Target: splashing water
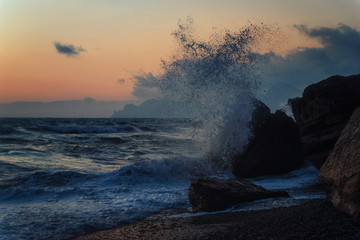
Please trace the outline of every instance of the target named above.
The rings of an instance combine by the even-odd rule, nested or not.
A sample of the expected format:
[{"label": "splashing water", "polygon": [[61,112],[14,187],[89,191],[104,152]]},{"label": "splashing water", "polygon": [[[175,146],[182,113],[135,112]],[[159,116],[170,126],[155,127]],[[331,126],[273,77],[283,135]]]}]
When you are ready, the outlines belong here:
[{"label": "splashing water", "polygon": [[194,138],[198,139],[200,149],[205,153],[213,152],[209,155],[218,156],[216,160],[221,167],[228,168],[231,156],[241,151],[248,138],[248,123],[251,118],[253,107],[251,103],[254,96],[260,85],[260,76],[257,70],[256,54],[253,49],[265,31],[267,27],[250,25],[236,32],[225,31],[223,35],[213,34],[209,41],[201,41],[194,37],[193,20],[189,17],[185,23],[179,22],[177,31],[172,34],[179,45],[179,53],[163,63],[164,73],[159,77],[161,93],[164,97],[180,103],[198,113],[204,125],[203,129],[194,133]]}]

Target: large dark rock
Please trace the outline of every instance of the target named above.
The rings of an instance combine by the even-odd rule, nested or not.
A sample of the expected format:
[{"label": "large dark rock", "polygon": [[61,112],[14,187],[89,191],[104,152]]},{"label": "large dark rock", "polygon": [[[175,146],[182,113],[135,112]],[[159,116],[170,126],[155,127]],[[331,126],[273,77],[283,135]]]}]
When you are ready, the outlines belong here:
[{"label": "large dark rock", "polygon": [[329,198],[334,206],[354,216],[359,216],[360,210],[360,106],[354,112],[351,118],[342,133],[333,150],[321,168],[319,175],[319,182],[323,185],[327,192]]},{"label": "large dark rock", "polygon": [[292,99],[288,100],[292,107],[293,113],[300,131],[301,139],[304,149],[305,160],[312,162],[319,169],[329,155],[351,115],[355,108],[360,105],[360,74],[347,77],[339,76],[334,76],[315,84],[310,85],[305,89],[301,98]]},{"label": "large dark rock", "polygon": [[285,191],[277,191],[275,192],[267,190],[250,182],[245,180],[233,179],[204,178],[199,178],[191,181],[190,187],[188,191],[188,196],[194,212],[207,211],[217,211],[226,209],[238,203],[247,202],[266,198],[277,197],[290,197]]},{"label": "large dark rock", "polygon": [[281,111],[276,111],[275,114],[271,114],[269,108],[261,102],[256,101],[254,102],[255,108],[252,115],[252,119],[249,124],[250,130],[250,135],[248,143],[242,153],[236,155],[232,161],[232,166],[233,174],[239,178],[285,173],[300,167],[303,163],[303,154],[298,129],[294,121],[283,112]]}]

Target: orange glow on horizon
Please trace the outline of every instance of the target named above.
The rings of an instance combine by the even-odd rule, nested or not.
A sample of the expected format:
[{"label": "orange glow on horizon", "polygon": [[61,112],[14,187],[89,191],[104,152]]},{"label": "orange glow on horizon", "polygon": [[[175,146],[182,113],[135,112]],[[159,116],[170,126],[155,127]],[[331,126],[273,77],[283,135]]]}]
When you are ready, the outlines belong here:
[{"label": "orange glow on horizon", "polygon": [[[333,26],[340,22],[359,28],[360,19],[356,1],[339,2],[334,0],[326,0],[293,2],[292,4],[284,0],[273,2],[264,0],[254,1],[249,0],[239,1],[232,0],[216,1],[198,0],[168,1],[164,0],[150,1],[94,1],[82,0],[76,1],[64,0],[60,2],[33,0],[22,1],[0,0],[0,103],[18,101],[47,101],[80,99],[90,97],[100,100],[132,100],[133,81],[118,84],[118,79],[129,79],[140,72],[160,73],[161,69],[161,58],[167,59],[175,52],[176,46],[171,36],[172,31],[176,30],[178,19],[184,19],[189,15],[193,17],[200,36],[208,36],[213,27],[234,30],[249,22],[269,22],[289,36],[280,44],[273,46],[272,50],[284,53],[290,49],[300,46],[316,46],[317,43],[295,33],[292,24],[329,25]],[[57,53],[54,45],[55,41],[83,47],[86,51],[73,58]]]}]

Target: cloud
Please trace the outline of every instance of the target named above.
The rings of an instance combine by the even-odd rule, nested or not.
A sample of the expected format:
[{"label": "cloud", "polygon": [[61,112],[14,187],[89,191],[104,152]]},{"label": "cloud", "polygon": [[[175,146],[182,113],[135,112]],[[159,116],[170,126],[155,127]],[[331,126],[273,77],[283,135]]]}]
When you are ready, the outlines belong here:
[{"label": "cloud", "polygon": [[292,51],[287,55],[283,57],[272,52],[258,56],[258,58],[263,77],[263,86],[267,91],[263,100],[269,104],[274,110],[282,104],[286,103],[289,97],[295,97],[301,95],[304,88],[310,84],[320,81],[332,75],[350,75],[360,73],[360,32],[355,29],[340,23],[337,27],[333,28],[323,27],[315,28],[311,28],[306,25],[294,25],[296,29],[310,38],[315,38],[321,43],[322,47],[304,48],[299,48]]},{"label": "cloud", "polygon": [[134,96],[140,99],[145,100],[153,98],[156,98],[160,96],[160,92],[159,87],[160,87],[160,83],[157,77],[153,76],[153,74],[152,73],[148,73],[142,75],[134,76],[135,83],[133,92],[132,93]]},{"label": "cloud", "polygon": [[339,24],[338,28],[329,28],[323,27],[310,29],[307,25],[294,25],[294,27],[304,34],[305,34],[309,37],[313,38],[317,38],[325,47],[337,46],[341,46],[343,50],[347,49],[352,51],[356,49],[359,54],[359,49],[360,33],[354,29],[348,26],[343,24]]},{"label": "cloud", "polygon": [[76,47],[74,45],[70,44],[63,44],[59,42],[54,42],[54,45],[56,49],[59,54],[63,54],[67,56],[76,56],[80,54],[81,52],[85,52],[86,50],[80,46]]},{"label": "cloud", "polygon": [[[316,39],[321,43],[321,47],[298,48],[290,52],[285,57],[272,52],[264,54],[257,54],[257,59],[259,64],[258,68],[262,76],[262,88],[258,95],[273,111],[286,104],[288,99],[300,96],[305,87],[313,83],[318,82],[332,75],[351,75],[360,73],[360,32],[349,26],[341,24],[333,28],[327,27],[310,28],[308,25],[295,25],[294,27],[303,34],[310,38]],[[160,81],[161,75],[157,77],[150,73],[134,76],[135,83],[133,95],[143,100],[160,97]]]}]

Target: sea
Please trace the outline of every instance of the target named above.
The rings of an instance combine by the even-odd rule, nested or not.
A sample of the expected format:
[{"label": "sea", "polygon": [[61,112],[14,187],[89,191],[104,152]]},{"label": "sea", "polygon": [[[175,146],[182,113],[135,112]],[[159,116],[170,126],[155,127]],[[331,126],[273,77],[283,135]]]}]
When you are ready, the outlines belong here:
[{"label": "sea", "polygon": [[[250,132],[248,125],[254,109],[253,100],[267,91],[268,82],[262,76],[256,49],[271,32],[271,26],[250,24],[236,31],[215,31],[208,40],[198,39],[191,17],[184,22],[179,21],[177,30],[172,33],[177,46],[173,55],[162,60],[162,69],[159,74],[149,73],[133,77],[135,81],[133,95],[142,99],[154,95],[178,103],[180,107],[172,106],[170,110],[148,106],[147,112],[161,111],[164,118],[131,119],[111,118],[98,119],[34,118],[0,119],[0,240],[55,239],[70,239],[96,230],[112,228],[157,215],[163,210],[180,208],[189,211],[177,217],[193,216],[187,194],[191,179],[203,177],[233,178],[231,171],[231,157],[243,150]],[[270,190],[287,190],[292,197],[284,199],[270,199],[239,205],[225,211],[244,211],[287,206],[311,199],[325,197],[317,182],[318,169],[306,163],[301,169],[279,176],[266,176],[249,180]],[[186,116],[189,112],[193,114],[190,119],[170,117]],[[132,110],[138,109],[133,105]]]},{"label": "sea", "polygon": [[[96,230],[112,228],[144,219],[166,209],[182,208],[192,210],[187,195],[191,179],[198,177],[232,178],[231,170],[217,166],[206,159],[202,146],[204,142],[197,136],[203,131],[204,123],[198,120],[186,119],[119,119],[115,118],[93,119],[64,119],[48,118],[0,119],[0,240],[31,239],[70,239]],[[253,209],[269,208],[289,204],[289,200],[322,198],[326,197],[317,184],[318,170],[309,164],[302,168],[284,175],[255,178],[250,180],[271,190],[286,190],[291,194],[291,199],[274,199],[259,201],[253,204],[242,204],[226,211],[241,211]]]}]

